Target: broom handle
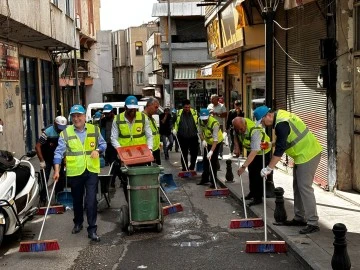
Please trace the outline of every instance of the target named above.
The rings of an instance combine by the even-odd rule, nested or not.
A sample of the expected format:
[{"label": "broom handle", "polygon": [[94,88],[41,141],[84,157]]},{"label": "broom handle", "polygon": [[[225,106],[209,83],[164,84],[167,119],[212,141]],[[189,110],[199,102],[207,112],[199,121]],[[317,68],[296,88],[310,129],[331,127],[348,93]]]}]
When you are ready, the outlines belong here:
[{"label": "broom handle", "polygon": [[44,188],[46,189],[46,193],[48,201],[49,201],[49,194],[48,189],[47,180],[45,172],[45,169],[41,169],[43,175],[44,183]]},{"label": "broom handle", "polygon": [[185,161],[181,147],[178,140],[177,135],[175,135],[173,134],[178,144],[180,151],[183,162],[185,165],[186,171],[190,171],[188,169],[187,163],[186,165]]},{"label": "broom handle", "polygon": [[[242,192],[243,205],[244,209],[245,219],[247,219],[247,213],[245,199],[243,187],[243,182],[242,175],[240,175],[241,190]],[[240,168],[240,158],[238,158],[238,168]]]},{"label": "broom handle", "polygon": [[[266,215],[267,217],[266,208],[266,176],[264,176],[263,179],[263,189],[264,207],[264,229],[265,243],[267,240],[267,220]],[[263,167],[264,169],[265,167],[265,153],[264,148],[262,151]]]},{"label": "broom handle", "polygon": [[52,190],[48,203],[45,214],[43,220],[41,228],[38,239],[38,241],[40,241],[42,234],[44,226],[48,212],[51,202],[51,200],[55,190],[55,188],[57,181],[55,181],[53,186]]},{"label": "broom handle", "polygon": [[247,219],[247,213],[245,199],[243,187],[243,182],[241,174],[240,176],[240,180],[242,193],[243,203],[244,211],[245,215],[245,219]]},{"label": "broom handle", "polygon": [[[212,175],[215,187],[215,189],[218,189],[216,182],[216,178],[215,180],[213,169],[211,163],[211,159],[207,161],[209,161],[209,164]],[[206,146],[205,150],[206,149],[207,154],[208,154],[208,150]]]},{"label": "broom handle", "polygon": [[170,205],[172,205],[172,204],[168,197],[163,189],[161,185],[160,184],[160,188],[163,194],[166,198]]}]

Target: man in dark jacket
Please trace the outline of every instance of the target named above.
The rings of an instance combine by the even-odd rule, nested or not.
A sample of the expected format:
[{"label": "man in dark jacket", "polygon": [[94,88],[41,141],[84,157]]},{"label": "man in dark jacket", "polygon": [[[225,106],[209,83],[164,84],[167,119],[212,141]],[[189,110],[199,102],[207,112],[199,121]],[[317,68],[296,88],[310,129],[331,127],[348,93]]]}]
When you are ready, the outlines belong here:
[{"label": "man in dark jacket", "polygon": [[172,121],[171,119],[172,117],[170,113],[170,109],[169,108],[165,108],[164,113],[161,114],[159,118],[160,120],[160,131],[161,141],[163,145],[163,149],[165,157],[165,161],[169,159],[169,155],[168,153],[169,149],[172,149],[173,143],[173,139],[171,131],[172,127]]}]

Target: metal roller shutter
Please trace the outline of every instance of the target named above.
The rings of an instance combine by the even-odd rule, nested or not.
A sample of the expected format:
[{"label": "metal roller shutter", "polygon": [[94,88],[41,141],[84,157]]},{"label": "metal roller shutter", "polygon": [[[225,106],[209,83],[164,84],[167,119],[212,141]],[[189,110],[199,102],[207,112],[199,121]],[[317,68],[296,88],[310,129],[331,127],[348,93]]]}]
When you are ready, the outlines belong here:
[{"label": "metal roller shutter", "polygon": [[288,31],[288,54],[302,65],[296,63],[288,58],[287,75],[287,110],[296,114],[304,121],[320,142],[323,148],[322,157],[315,176],[314,182],[321,185],[322,187],[327,188],[327,178],[328,170],[327,165],[328,161],[327,152],[327,104],[326,89],[317,87],[317,80],[320,66],[324,65],[326,62],[320,59],[320,51],[319,49],[320,39],[326,38],[327,34],[326,22],[321,11],[326,11],[325,2],[321,0],[316,3],[314,2],[305,5],[301,9],[296,8],[288,11],[288,27],[295,27]]},{"label": "metal roller shutter", "polygon": [[[273,104],[276,107],[272,109],[280,109],[287,110],[286,88],[287,74],[286,76],[287,64],[287,57],[282,48],[286,51],[287,47],[285,30],[280,29],[275,23],[274,28],[274,59],[275,57],[274,66],[274,100]],[[287,27],[286,20],[286,14],[284,10],[282,4],[277,11],[275,20],[283,27]]]}]

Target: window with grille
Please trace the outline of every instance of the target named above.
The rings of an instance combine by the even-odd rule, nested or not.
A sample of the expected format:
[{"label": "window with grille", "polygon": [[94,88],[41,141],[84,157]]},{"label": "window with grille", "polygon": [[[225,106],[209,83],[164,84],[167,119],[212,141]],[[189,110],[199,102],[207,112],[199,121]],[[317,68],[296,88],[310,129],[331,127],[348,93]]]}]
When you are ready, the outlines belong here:
[{"label": "window with grille", "polygon": [[71,5],[72,1],[71,0],[67,0],[65,1],[66,7],[65,6],[66,15],[67,15],[71,17],[72,17],[71,14]]},{"label": "window with grille", "polygon": [[137,80],[137,84],[143,84],[143,72],[141,71],[137,71],[136,76]]},{"label": "window with grille", "polygon": [[135,41],[135,47],[136,55],[139,56],[143,55],[143,45],[141,41],[137,41],[136,43]]}]

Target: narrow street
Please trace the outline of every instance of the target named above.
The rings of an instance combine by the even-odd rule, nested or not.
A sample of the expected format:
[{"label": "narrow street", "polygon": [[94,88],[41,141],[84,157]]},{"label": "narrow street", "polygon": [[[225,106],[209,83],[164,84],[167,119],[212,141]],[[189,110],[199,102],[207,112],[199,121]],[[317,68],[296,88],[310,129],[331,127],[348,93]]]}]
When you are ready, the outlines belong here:
[{"label": "narrow street", "polygon": [[[304,269],[300,263],[291,253],[283,254],[245,254],[245,241],[250,240],[263,240],[264,234],[263,228],[229,230],[230,219],[243,217],[242,206],[232,197],[226,197],[205,198],[204,193],[206,187],[195,185],[199,180],[199,176],[189,179],[183,179],[177,178],[179,153],[171,152],[169,161],[162,160],[165,173],[173,173],[178,188],[168,194],[173,203],[180,202],[184,208],[183,212],[175,213],[165,217],[163,230],[160,234],[151,227],[136,231],[133,235],[129,236],[121,230],[118,224],[119,207],[124,203],[123,190],[117,187],[115,192],[111,193],[111,208],[103,207],[98,216],[98,232],[101,237],[101,243],[91,243],[87,237],[86,229],[75,235],[71,234],[73,214],[71,210],[61,215],[53,215],[48,218],[43,235],[43,239],[58,239],[60,246],[60,251],[33,253],[18,253],[19,235],[5,238],[4,243],[0,250],[0,265],[1,269],[132,269],[280,269]],[[37,217],[26,225],[21,238],[22,241],[36,239],[41,226],[41,217]],[[274,235],[268,234],[269,240],[275,240]],[[102,171],[107,172],[108,167],[104,167]]]}]

